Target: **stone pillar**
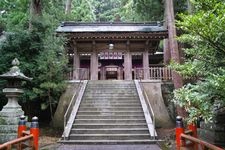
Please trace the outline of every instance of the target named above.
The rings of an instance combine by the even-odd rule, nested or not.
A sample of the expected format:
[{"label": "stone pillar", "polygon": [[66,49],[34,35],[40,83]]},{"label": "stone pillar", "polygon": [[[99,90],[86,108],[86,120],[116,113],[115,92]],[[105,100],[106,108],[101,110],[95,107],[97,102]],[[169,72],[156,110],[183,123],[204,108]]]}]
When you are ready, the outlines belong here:
[{"label": "stone pillar", "polygon": [[97,55],[96,44],[94,40],[92,43],[92,47],[91,62],[90,66],[91,76],[91,80],[98,80],[98,53]]},{"label": "stone pillar", "polygon": [[145,47],[145,49],[143,53],[143,64],[144,74],[144,78],[145,80],[150,79],[149,68],[149,41],[147,41]]},{"label": "stone pillar", "polygon": [[126,51],[124,57],[124,76],[125,80],[132,80],[132,56],[130,52],[130,41],[127,41],[126,46]]},{"label": "stone pillar", "polygon": [[74,53],[73,60],[73,79],[77,80],[80,79],[79,76],[80,72],[79,67],[80,69],[80,59],[77,47],[77,43],[75,42],[74,41],[73,48]]}]

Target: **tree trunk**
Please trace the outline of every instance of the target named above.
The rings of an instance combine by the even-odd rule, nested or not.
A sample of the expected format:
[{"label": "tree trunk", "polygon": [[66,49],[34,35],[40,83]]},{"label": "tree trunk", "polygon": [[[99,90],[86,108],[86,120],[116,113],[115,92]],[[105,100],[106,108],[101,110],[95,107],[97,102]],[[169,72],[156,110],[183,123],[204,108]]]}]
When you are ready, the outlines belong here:
[{"label": "tree trunk", "polygon": [[42,14],[41,0],[31,0],[30,5],[30,15],[29,28],[31,31],[32,27],[32,20],[38,16],[41,16]]},{"label": "tree trunk", "polygon": [[[171,57],[170,49],[169,45],[169,41],[168,38],[166,39],[164,39],[163,44],[164,59],[164,65],[168,65],[170,61]],[[164,8],[165,6],[164,17],[165,22],[164,23],[164,27],[167,28],[168,26],[168,22],[167,17],[168,19],[168,14],[166,13],[168,13],[166,5],[166,1],[164,4],[165,5]]]},{"label": "tree trunk", "polygon": [[31,0],[30,9],[30,15],[33,16],[41,16],[42,14],[41,0]]},{"label": "tree trunk", "polygon": [[[175,22],[174,11],[173,0],[165,0],[165,8],[167,12],[168,26],[169,42],[169,46],[171,53],[171,58],[174,62],[179,63],[180,63],[181,60],[179,51],[178,46],[178,44],[176,38],[176,31]],[[175,89],[181,88],[183,86],[183,82],[182,78],[177,72],[173,71],[172,75],[173,77],[173,81]],[[186,116],[185,110],[182,108],[178,106],[177,107],[177,114],[184,117]]]},{"label": "tree trunk", "polygon": [[193,8],[192,4],[190,0],[187,0],[188,8],[188,13],[191,14],[192,14],[193,10]]},{"label": "tree trunk", "polygon": [[68,0],[66,1],[65,14],[70,14],[71,12],[72,0]]}]

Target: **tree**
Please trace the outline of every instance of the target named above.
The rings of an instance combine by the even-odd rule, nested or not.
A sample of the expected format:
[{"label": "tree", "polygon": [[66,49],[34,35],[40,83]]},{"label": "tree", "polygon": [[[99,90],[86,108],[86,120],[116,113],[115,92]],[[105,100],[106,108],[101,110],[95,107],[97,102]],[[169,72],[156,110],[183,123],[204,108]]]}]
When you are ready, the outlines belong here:
[{"label": "tree", "polygon": [[30,13],[31,17],[36,16],[41,16],[42,14],[42,1],[40,0],[31,0],[30,3]]},{"label": "tree", "polygon": [[75,7],[73,7],[71,11],[71,17],[72,17],[74,21],[80,21],[87,22],[94,21],[96,20],[94,12],[94,6],[91,4],[93,4],[93,0],[75,0],[77,1],[73,1],[72,4],[73,6],[77,6]]},{"label": "tree", "polygon": [[[166,0],[165,3],[165,8],[167,12],[167,16],[168,32],[169,35],[168,40],[170,50],[171,54],[171,60],[179,64],[181,61],[180,55],[178,47],[178,44],[176,38],[176,30],[175,23],[174,18],[175,20],[174,13],[173,0]],[[173,81],[175,89],[181,88],[183,85],[182,77],[176,72],[174,70],[172,73],[173,77]],[[177,110],[177,114],[184,117],[185,116],[185,112],[182,107],[177,106],[176,108]]]},{"label": "tree", "polygon": [[[16,57],[20,60],[21,64],[21,70],[28,76],[34,78],[30,84],[29,82],[24,85],[25,92],[22,98],[23,105],[26,113],[32,115],[38,115],[43,110],[50,110],[51,114],[54,113],[55,104],[57,104],[57,101],[64,89],[64,79],[63,77],[65,70],[67,62],[66,56],[64,52],[63,47],[65,40],[59,37],[55,37],[54,31],[59,21],[57,17],[55,18],[51,16],[55,16],[64,11],[61,9],[61,5],[57,5],[57,7],[52,7],[56,4],[61,4],[60,0],[57,1],[43,1],[43,3],[39,3],[42,1],[32,1],[35,10],[32,10],[33,16],[31,20],[27,19],[31,17],[25,15],[25,21],[21,22],[19,26],[13,26],[11,22],[13,16],[14,22],[19,22],[18,17],[15,19],[13,14],[26,14],[31,8],[29,10],[29,1],[16,1],[15,4],[19,6],[21,5],[23,9],[18,8],[12,9],[8,9],[7,13],[1,18],[4,22],[7,32],[6,39],[0,46],[0,73],[7,71],[10,65],[11,60]],[[3,3],[6,8],[10,8],[10,6],[13,2],[11,3]],[[32,28],[28,31],[28,26],[29,22],[32,23]],[[35,107],[31,106],[35,103]],[[57,14],[53,14],[57,12]],[[61,10],[57,9],[60,8]]]},{"label": "tree", "polygon": [[66,0],[65,13],[66,14],[70,14],[71,12],[72,4],[72,0]]},{"label": "tree", "polygon": [[186,58],[184,64],[180,65],[177,64],[173,66],[176,70],[180,72],[184,77],[188,77],[196,80],[192,83],[186,84],[182,88],[175,91],[175,96],[174,101],[181,106],[185,107],[186,110],[189,114],[189,121],[195,121],[199,116],[208,121],[212,119],[213,115],[220,107],[224,105],[225,99],[225,64],[224,60],[225,54],[225,19],[224,15],[225,11],[225,4],[223,0],[195,0],[192,6],[194,7],[193,14],[190,15],[186,14],[179,14],[180,20],[178,23],[179,28],[185,32],[179,39],[182,42],[187,44],[189,48],[184,49],[185,54]]}]

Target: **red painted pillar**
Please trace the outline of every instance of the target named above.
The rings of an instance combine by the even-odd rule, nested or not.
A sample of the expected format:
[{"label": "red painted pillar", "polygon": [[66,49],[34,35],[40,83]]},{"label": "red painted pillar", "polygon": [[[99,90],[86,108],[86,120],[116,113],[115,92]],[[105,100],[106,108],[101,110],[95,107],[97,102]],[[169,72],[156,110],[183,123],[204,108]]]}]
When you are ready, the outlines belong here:
[{"label": "red painted pillar", "polygon": [[30,130],[30,134],[34,135],[33,136],[33,148],[34,150],[38,150],[38,145],[39,141],[38,143],[39,139],[39,128],[38,117],[33,117],[32,120]]},{"label": "red painted pillar", "polygon": [[26,131],[26,123],[25,116],[23,115],[19,117],[21,118],[20,119],[18,125],[18,130],[17,134],[18,136],[17,137],[19,138],[23,136],[23,133],[21,132]]},{"label": "red painted pillar", "polygon": [[188,125],[188,129],[192,131],[192,136],[196,138],[197,138],[197,127],[195,123],[192,123]]},{"label": "red painted pillar", "polygon": [[181,149],[181,147],[183,144],[184,143],[181,138],[181,134],[184,133],[183,121],[181,116],[177,116],[176,119],[176,149],[179,150]]},{"label": "red painted pillar", "polygon": [[[17,138],[19,138],[23,137],[23,131],[26,131],[27,127],[26,129],[26,123],[25,116],[23,115],[21,116],[20,117],[20,121],[19,119],[17,134]],[[20,142],[17,146],[17,149],[20,150],[22,149],[22,146]]]},{"label": "red painted pillar", "polygon": [[[192,131],[192,136],[196,138],[197,138],[197,125],[194,123],[192,123],[188,125],[188,129]],[[193,146],[194,146],[194,150],[198,150],[198,144],[194,143]]]}]

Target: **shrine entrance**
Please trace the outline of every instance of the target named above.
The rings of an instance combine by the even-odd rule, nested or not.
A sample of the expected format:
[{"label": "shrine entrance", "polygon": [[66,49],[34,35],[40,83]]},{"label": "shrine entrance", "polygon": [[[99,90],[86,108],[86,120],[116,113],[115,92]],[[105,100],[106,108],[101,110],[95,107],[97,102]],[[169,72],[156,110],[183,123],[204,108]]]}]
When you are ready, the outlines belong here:
[{"label": "shrine entrance", "polygon": [[99,71],[98,78],[101,80],[122,80],[123,78],[123,65],[124,61],[122,56],[122,52],[112,52],[104,51],[106,52],[101,52],[100,55],[98,62],[99,64]]},{"label": "shrine entrance", "polygon": [[114,62],[116,61],[108,61],[107,64],[102,65],[99,69],[99,79],[102,80],[123,80],[123,71],[122,60],[120,65],[119,63],[118,65],[118,61]]},{"label": "shrine entrance", "polygon": [[[163,76],[164,72],[164,68],[156,68],[163,66],[163,55],[157,53],[161,51],[159,45],[160,41],[168,37],[168,31],[159,23],[85,23],[65,22],[57,28],[57,33],[64,33],[68,36],[68,41],[66,46],[66,50],[69,57],[69,62],[68,66],[71,66],[71,70],[69,73],[69,80],[131,80],[139,78],[142,78],[147,80],[153,78],[153,75],[157,74],[157,78]],[[139,76],[139,72],[143,72],[143,76]]]}]

